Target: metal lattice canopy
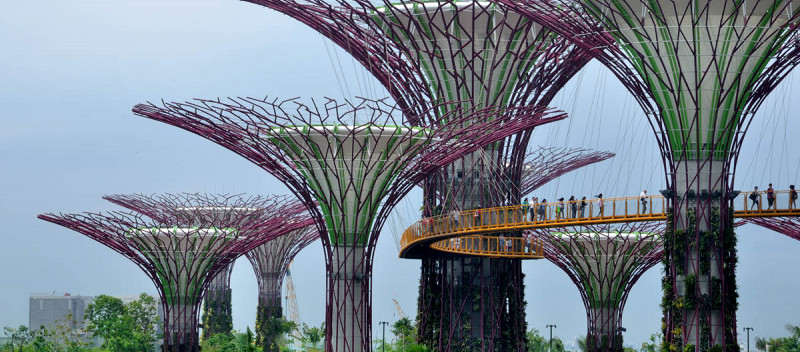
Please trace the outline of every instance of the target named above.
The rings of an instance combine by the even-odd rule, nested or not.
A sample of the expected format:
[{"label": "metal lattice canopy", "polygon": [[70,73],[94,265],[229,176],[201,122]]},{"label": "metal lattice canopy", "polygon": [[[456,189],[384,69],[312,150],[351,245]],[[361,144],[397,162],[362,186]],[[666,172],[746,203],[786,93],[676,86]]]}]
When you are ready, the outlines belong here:
[{"label": "metal lattice canopy", "polygon": [[579,289],[587,314],[587,342],[591,350],[621,350],[621,345],[610,345],[617,339],[618,329],[621,325],[622,312],[630,290],[642,274],[659,262],[663,254],[663,244],[661,237],[664,227],[663,223],[633,223],[612,231],[606,226],[591,226],[584,228],[565,229],[561,233],[550,230],[534,230],[534,236],[543,242],[545,257],[564,271]]},{"label": "metal lattice canopy", "polygon": [[521,195],[528,195],[545,184],[565,174],[583,167],[609,159],[616,155],[610,152],[594,151],[583,148],[545,148],[541,147],[534,151],[527,154],[523,168],[521,187]]},{"label": "metal lattice canopy", "polygon": [[425,118],[434,107],[438,118],[454,109],[547,105],[556,93],[591,58],[563,38],[503,7],[487,2],[463,1],[409,1],[401,3],[381,2],[377,5],[367,1],[339,1],[332,3],[321,0],[245,0],[281,12],[300,21],[328,38],[349,53],[384,85],[398,105],[407,115],[411,124],[417,124],[416,118]]},{"label": "metal lattice canopy", "polygon": [[800,9],[794,1],[768,0],[743,1],[729,0],[698,1],[682,0],[665,0],[645,2],[628,2],[612,0],[556,1],[526,1],[498,0],[575,42],[609,67],[627,87],[649,115],[664,154],[675,160],[727,160],[738,152],[743,134],[736,133],[746,129],[752,116],[768,94],[799,61],[796,28]]},{"label": "metal lattice canopy", "polygon": [[237,98],[224,101],[199,100],[185,103],[165,103],[163,107],[152,105],[138,105],[133,109],[136,114],[183,128],[219,143],[255,163],[283,182],[310,207],[321,233],[327,233],[324,244],[372,246],[390,209],[414,184],[439,167],[488,144],[541,123],[555,114],[545,108],[533,107],[514,109],[464,109],[452,112],[434,121],[433,126],[404,127],[395,106],[379,101],[362,100],[356,103],[338,103],[329,99],[323,106],[301,104],[294,100],[283,101],[248,98]]},{"label": "metal lattice canopy", "polygon": [[782,234],[797,240],[800,240],[800,218],[794,217],[779,217],[775,218],[761,217],[759,218],[750,218],[742,220],[737,226],[747,223],[757,225]]},{"label": "metal lattice canopy", "polygon": [[312,227],[300,229],[269,241],[244,254],[252,265],[259,285],[259,305],[273,304],[280,307],[282,283],[290,264],[295,256],[305,247],[319,239],[319,233]]},{"label": "metal lattice canopy", "polygon": [[[176,218],[184,225],[197,226],[201,224],[211,222],[228,227],[234,227],[242,221],[243,214],[254,212],[265,205],[278,200],[290,204],[286,216],[290,216],[292,221],[298,221],[307,224],[305,228],[293,231],[286,232],[246,253],[250,253],[277,241],[284,242],[288,238],[295,238],[297,233],[306,233],[313,222],[297,201],[292,201],[287,197],[264,198],[260,196],[198,194],[194,193],[181,193],[179,194],[149,195],[136,194],[126,195],[105,195],[104,199],[123,207],[146,215],[161,222],[169,222]],[[230,264],[219,270],[212,277],[205,295],[206,305],[211,304],[215,314],[224,315],[231,319],[230,301],[224,297],[230,294],[230,277],[234,263],[232,260]],[[232,326],[222,328],[226,331],[213,331],[218,326],[209,326],[203,325],[204,339],[215,333],[227,333]],[[278,295],[280,295],[280,286],[278,286]]]},{"label": "metal lattice canopy", "polygon": [[373,250],[381,229],[392,208],[411,188],[440,167],[492,143],[547,121],[552,112],[539,106],[514,109],[459,109],[444,116],[418,120],[433,120],[429,126],[407,127],[400,111],[382,101],[364,100],[340,104],[330,99],[323,105],[304,105],[293,100],[283,101],[248,98],[237,98],[224,101],[199,100],[185,103],[165,103],[163,107],[152,105],[138,105],[133,109],[136,114],[180,127],[218,143],[248,159],[286,184],[308,208],[315,220],[325,251],[328,280],[326,322],[326,350],[361,351],[371,349],[371,277]]},{"label": "metal lattice canopy", "polygon": [[[289,201],[284,197],[223,197],[227,211],[210,211],[199,217],[187,217],[185,210],[179,209],[173,201],[180,200],[200,201],[211,197],[186,195],[145,196],[112,196],[106,198],[133,208],[142,207],[147,214],[131,211],[114,211],[106,213],[58,214],[42,214],[38,218],[75,230],[123,255],[142,269],[158,288],[164,311],[164,343],[167,351],[196,351],[198,347],[197,315],[202,296],[213,276],[245,252],[275,237],[310,225],[312,221],[302,216],[304,209],[298,201]],[[199,207],[205,206],[198,204],[187,204]],[[154,208],[146,208],[149,203]]]}]

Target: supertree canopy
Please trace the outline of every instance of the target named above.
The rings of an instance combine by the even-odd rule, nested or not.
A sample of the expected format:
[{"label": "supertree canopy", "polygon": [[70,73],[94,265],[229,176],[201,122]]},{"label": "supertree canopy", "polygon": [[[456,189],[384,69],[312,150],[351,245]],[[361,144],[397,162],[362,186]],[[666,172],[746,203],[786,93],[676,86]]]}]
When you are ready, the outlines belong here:
[{"label": "supertree canopy", "polygon": [[[205,221],[215,221],[224,225],[227,221],[236,225],[241,209],[253,208],[264,201],[261,197],[244,197],[240,195],[215,195],[182,193],[180,194],[148,195],[135,194],[129,195],[111,195],[103,197],[108,201],[158,220],[165,222],[174,217],[181,219],[182,225],[199,226]],[[233,329],[230,278],[234,263],[231,263],[216,274],[211,281],[204,296],[204,302],[202,318],[202,336],[204,340],[218,333],[230,333]],[[277,241],[286,237],[293,237],[298,231],[290,231],[270,242]],[[304,221],[310,225],[309,218],[301,218],[302,214],[293,214],[297,221]],[[288,211],[305,210],[296,207]]]},{"label": "supertree canopy", "polygon": [[587,336],[586,341],[587,351],[623,351],[622,340],[622,317],[623,309],[629,293],[642,274],[661,260],[663,253],[663,244],[661,238],[664,225],[656,223],[639,223],[626,225],[612,231],[606,226],[591,226],[584,228],[568,229],[564,232],[554,232],[548,229],[533,230],[533,235],[542,241],[545,257],[564,271],[579,289],[587,314]]},{"label": "supertree canopy", "polygon": [[583,167],[609,159],[616,155],[610,152],[592,151],[582,148],[551,148],[541,148],[529,153],[526,157],[523,169],[521,184],[521,195],[528,195],[545,184],[565,174]]},{"label": "supertree canopy", "polygon": [[[200,218],[194,218],[193,225],[186,225],[187,215],[178,213],[161,212],[153,216],[133,211],[113,211],[105,214],[95,213],[71,214],[42,214],[39,218],[77,231],[101,243],[126,257],[140,267],[156,286],[159,292],[164,313],[163,334],[163,351],[199,351],[198,338],[198,312],[203,294],[214,276],[230,264],[239,256],[275,236],[307,226],[311,221],[298,216],[304,209],[298,201],[289,202],[282,198],[250,198],[246,207],[242,207],[239,199],[231,199],[229,206],[224,212],[210,211]],[[159,197],[153,197],[151,202],[158,203]]]},{"label": "supertree canopy", "polygon": [[[785,235],[796,240],[800,240],[800,218],[796,217],[775,217],[771,218],[767,217],[757,217],[755,218],[748,218],[741,221],[741,224],[754,224]],[[738,222],[736,226],[740,225]]]},{"label": "supertree canopy", "polygon": [[381,101],[362,100],[356,103],[341,104],[329,99],[323,106],[301,104],[295,101],[269,101],[265,99],[238,98],[225,101],[200,100],[186,103],[165,103],[163,107],[152,105],[138,105],[133,109],[136,114],[180,127],[214,141],[247,158],[283,182],[305,203],[317,225],[325,252],[327,273],[326,350],[331,351],[359,351],[371,349],[371,264],[378,235],[391,209],[412,188],[436,169],[484,146],[546,121],[549,112],[545,108],[531,107],[515,109],[480,109],[455,111],[434,121],[430,126],[404,127],[404,120],[395,118],[401,112]]},{"label": "supertree canopy", "polygon": [[281,303],[282,283],[290,264],[295,256],[304,248],[319,238],[319,233],[315,227],[310,227],[294,231],[265,243],[244,254],[252,265],[258,282],[258,303],[256,321],[256,345],[263,347],[265,351],[278,351],[277,346],[267,330],[274,323],[274,319],[282,317],[283,313]]},{"label": "supertree canopy", "polygon": [[[770,0],[743,1],[733,0],[693,1],[685,0],[661,0],[645,2],[626,2],[607,0],[558,1],[529,1],[497,0],[566,37],[589,52],[613,71],[639,102],[653,127],[664,161],[667,185],[666,195],[672,210],[665,235],[665,256],[667,264],[664,283],[664,339],[672,350],[690,349],[704,351],[718,345],[726,351],[738,350],[736,339],[736,312],[738,305],[735,276],[736,252],[730,205],[732,197],[733,176],[742,141],[753,115],[766,97],[798,62],[797,27],[800,10],[792,1]],[[695,274],[700,278],[689,291],[680,290],[678,284]],[[707,299],[703,295],[722,298],[718,300]]]}]

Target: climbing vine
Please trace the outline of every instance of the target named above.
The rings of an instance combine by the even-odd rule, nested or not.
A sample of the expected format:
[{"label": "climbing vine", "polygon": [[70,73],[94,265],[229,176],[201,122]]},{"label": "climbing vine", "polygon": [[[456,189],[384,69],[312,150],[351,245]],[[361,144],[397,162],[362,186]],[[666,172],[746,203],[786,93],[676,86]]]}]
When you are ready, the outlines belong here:
[{"label": "climbing vine", "polygon": [[204,341],[216,334],[224,333],[225,334],[230,333],[233,329],[231,311],[232,307],[231,300],[231,289],[220,289],[222,290],[209,291],[205,300],[203,308],[202,322],[203,330],[201,339]]},{"label": "climbing vine", "polygon": [[[739,352],[739,346],[735,342],[735,313],[738,308],[738,296],[735,279],[735,268],[738,260],[736,252],[736,238],[733,228],[733,220],[732,213],[722,220],[719,208],[713,208],[709,216],[709,231],[698,231],[696,209],[690,208],[687,212],[686,230],[675,229],[673,218],[673,208],[667,210],[667,226],[664,238],[664,255],[662,260],[665,269],[662,284],[663,296],[661,306],[665,317],[661,325],[665,338],[661,348],[663,352],[696,351],[706,352],[710,351]],[[696,314],[699,328],[699,345],[684,344],[682,327],[687,314]],[[708,323],[720,311],[724,311],[724,322],[723,327],[725,346],[713,344],[712,326]]]}]

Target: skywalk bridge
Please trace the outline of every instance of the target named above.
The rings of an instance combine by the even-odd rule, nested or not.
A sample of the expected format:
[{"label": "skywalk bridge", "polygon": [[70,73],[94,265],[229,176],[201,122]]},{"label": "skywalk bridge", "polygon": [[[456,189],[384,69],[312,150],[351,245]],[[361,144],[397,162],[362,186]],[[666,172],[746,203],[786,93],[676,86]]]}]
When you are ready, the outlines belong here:
[{"label": "skywalk bridge", "polygon": [[[585,200],[585,206],[581,209],[581,200],[508,206],[459,211],[422,219],[405,230],[400,241],[401,247],[399,257],[418,260],[442,252],[458,255],[524,259],[540,259],[544,257],[541,243],[533,239],[528,240],[522,237],[509,237],[502,240],[497,234],[519,233],[525,230],[650,221],[666,221],[666,199],[660,195],[643,197],[599,198]],[[766,192],[742,192],[733,201],[735,218],[751,218],[800,216],[797,201],[791,199],[791,191],[776,191],[773,205],[769,207]],[[751,201],[751,194],[755,194],[756,201]]]}]

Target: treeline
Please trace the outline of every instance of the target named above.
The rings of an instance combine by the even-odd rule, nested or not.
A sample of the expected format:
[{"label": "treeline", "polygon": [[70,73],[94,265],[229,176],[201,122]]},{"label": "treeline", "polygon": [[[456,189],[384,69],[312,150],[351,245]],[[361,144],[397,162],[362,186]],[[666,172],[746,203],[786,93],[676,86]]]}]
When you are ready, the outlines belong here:
[{"label": "treeline", "polygon": [[67,316],[65,320],[59,322],[49,329],[44,327],[32,330],[23,325],[16,328],[5,327],[4,331],[9,340],[4,346],[0,347],[0,351],[27,352],[133,352],[154,351],[158,338],[156,330],[159,319],[157,312],[157,303],[153,297],[142,293],[138,299],[126,304],[119,298],[103,295],[99,296],[86,308],[84,322],[78,322],[71,316]]}]

